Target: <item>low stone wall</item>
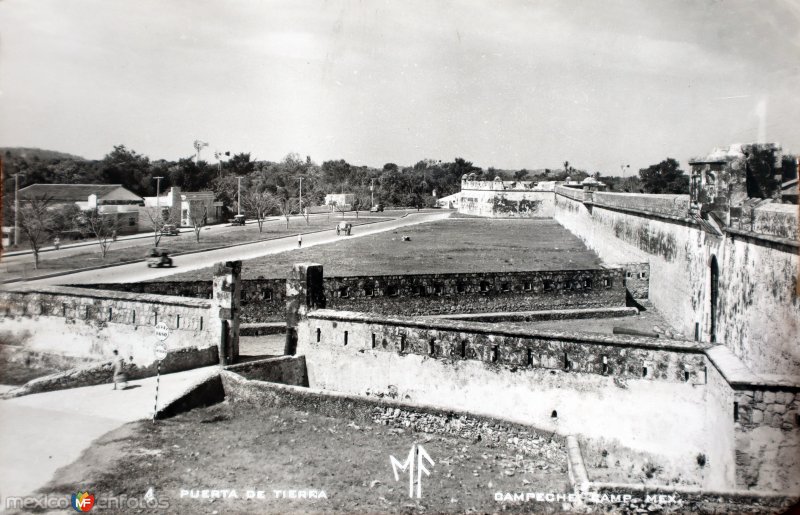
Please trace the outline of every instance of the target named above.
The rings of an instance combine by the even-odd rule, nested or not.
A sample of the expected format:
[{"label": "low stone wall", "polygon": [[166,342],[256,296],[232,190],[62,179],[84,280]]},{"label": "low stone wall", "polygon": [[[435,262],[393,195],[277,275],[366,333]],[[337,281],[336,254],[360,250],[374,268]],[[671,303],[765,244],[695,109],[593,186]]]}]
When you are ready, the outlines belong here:
[{"label": "low stone wall", "polygon": [[[529,311],[543,309],[568,309],[625,306],[625,279],[622,269],[608,268],[602,269],[492,273],[420,274],[335,277],[325,277],[325,294],[328,307],[344,310],[353,310],[383,314],[418,315],[513,311]],[[285,318],[286,279],[254,279],[242,281],[241,304],[242,308],[241,319],[247,322],[281,321]],[[114,290],[187,296],[204,298],[211,294],[211,283],[199,281],[187,282],[162,282],[101,284],[91,286]]]},{"label": "low stone wall", "polygon": [[308,381],[305,364],[305,358],[302,356],[285,356],[281,357],[252,361],[228,366],[224,369],[235,373],[249,379],[290,385],[303,386],[308,386]]},{"label": "low stone wall", "polygon": [[0,292],[0,330],[16,335],[19,345],[27,351],[63,356],[67,359],[82,359],[86,361],[103,361],[112,359],[114,349],[128,361],[141,368],[150,367],[154,362],[153,348],[156,341],[153,326],[160,322],[167,324],[170,334],[166,343],[170,352],[164,364],[175,362],[174,369],[190,368],[216,363],[223,324],[219,317],[219,311],[211,301],[149,294],[135,294],[112,291],[50,286],[33,288],[19,287]]},{"label": "low stone wall", "polygon": [[225,395],[230,402],[250,405],[259,408],[288,407],[361,423],[376,423],[387,426],[409,428],[413,431],[437,434],[444,434],[511,447],[524,453],[531,452],[547,455],[550,459],[549,466],[566,468],[566,454],[564,446],[564,437],[524,425],[497,418],[486,417],[455,410],[443,410],[436,407],[404,402],[385,397],[357,396],[315,389],[247,379],[226,369],[221,374]]},{"label": "low stone wall", "polygon": [[[31,394],[112,383],[113,379],[112,361],[107,361],[69,369],[64,371],[34,379],[23,385],[8,392],[4,397],[17,397]],[[169,352],[166,358],[160,363],[159,372],[165,374],[187,370],[201,366],[218,362],[218,350],[215,346],[201,349],[187,348]],[[129,380],[139,379],[156,375],[158,369],[154,363],[147,366],[138,366],[134,363],[129,363],[124,371]]]}]

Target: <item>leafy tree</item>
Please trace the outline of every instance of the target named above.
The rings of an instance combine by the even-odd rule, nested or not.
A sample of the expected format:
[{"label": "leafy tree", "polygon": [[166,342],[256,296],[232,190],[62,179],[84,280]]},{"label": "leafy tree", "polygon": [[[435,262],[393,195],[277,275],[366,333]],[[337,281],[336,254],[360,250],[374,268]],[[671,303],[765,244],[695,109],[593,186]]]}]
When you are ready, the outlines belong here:
[{"label": "leafy tree", "polygon": [[523,181],[528,175],[528,171],[524,168],[514,173],[514,179],[517,181]]},{"label": "leafy tree", "polygon": [[124,145],[116,145],[109,154],[107,154],[99,164],[104,183],[113,184],[120,184],[124,187],[136,191],[140,190],[142,183],[142,178],[150,176],[150,168],[149,159],[145,156],[138,154],[132,150],[127,149]]},{"label": "leafy tree", "polygon": [[652,165],[647,168],[638,170],[642,186],[645,193],[660,194],[685,194],[689,192],[689,177],[679,168],[679,164],[674,158],[669,158],[657,164]]},{"label": "leafy tree", "polygon": [[775,164],[775,155],[773,150],[766,148],[755,148],[747,155],[746,164],[746,184],[748,197],[755,198],[769,198],[773,197],[780,187],[780,179],[775,177],[780,175],[777,170]]}]

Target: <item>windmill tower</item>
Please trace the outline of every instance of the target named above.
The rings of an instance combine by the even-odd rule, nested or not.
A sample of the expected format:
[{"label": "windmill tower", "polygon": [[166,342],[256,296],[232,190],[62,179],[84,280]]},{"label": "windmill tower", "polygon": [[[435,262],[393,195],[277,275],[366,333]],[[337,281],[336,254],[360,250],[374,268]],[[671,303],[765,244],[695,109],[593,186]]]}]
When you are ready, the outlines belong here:
[{"label": "windmill tower", "polygon": [[200,140],[195,140],[193,144],[194,147],[196,151],[196,162],[199,162],[201,149],[208,146],[208,143]]}]

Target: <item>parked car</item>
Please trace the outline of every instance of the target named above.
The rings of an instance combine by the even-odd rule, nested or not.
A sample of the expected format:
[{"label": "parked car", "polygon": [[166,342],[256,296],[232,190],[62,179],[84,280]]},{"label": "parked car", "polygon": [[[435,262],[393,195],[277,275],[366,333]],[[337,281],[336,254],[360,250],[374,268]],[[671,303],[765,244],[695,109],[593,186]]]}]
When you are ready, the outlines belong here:
[{"label": "parked car", "polygon": [[371,212],[383,212],[384,210],[384,205],[379,203],[371,208],[370,211]]},{"label": "parked car", "polygon": [[164,249],[155,248],[151,248],[148,253],[147,258],[147,264],[148,268],[155,267],[173,267],[173,262],[169,255],[168,251]]},{"label": "parked car", "polygon": [[179,235],[180,233],[179,229],[178,228],[175,224],[164,224],[166,225],[162,226],[161,233],[163,235]]},{"label": "parked car", "polygon": [[244,226],[245,224],[245,215],[241,215],[237,214],[231,220],[230,218],[230,223],[233,225],[240,225]]},{"label": "parked car", "polygon": [[352,227],[352,224],[348,222],[340,222],[337,224],[336,231],[337,235],[341,235],[343,233],[348,236],[350,235]]}]

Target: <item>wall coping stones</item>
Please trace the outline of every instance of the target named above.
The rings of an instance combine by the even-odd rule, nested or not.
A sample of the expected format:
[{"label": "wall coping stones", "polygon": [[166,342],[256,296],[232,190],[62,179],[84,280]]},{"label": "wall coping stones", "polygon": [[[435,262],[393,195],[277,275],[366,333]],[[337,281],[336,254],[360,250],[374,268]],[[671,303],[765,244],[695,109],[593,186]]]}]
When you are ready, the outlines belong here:
[{"label": "wall coping stones", "polygon": [[727,234],[746,238],[764,246],[788,247],[788,249],[781,249],[789,252],[796,253],[800,247],[800,241],[796,239],[786,238],[734,228],[728,226],[725,230]]},{"label": "wall coping stones", "polygon": [[634,316],[640,312],[636,307],[612,307],[610,308],[586,308],[507,312],[471,313],[436,315],[431,315],[424,317],[430,319],[442,319],[487,322],[552,320],[557,319],[581,319],[612,318],[624,316]]},{"label": "wall coping stones", "polygon": [[186,297],[124,292],[112,290],[89,289],[64,286],[20,286],[16,285],[6,287],[0,290],[0,295],[5,292],[15,294],[34,294],[55,295],[117,301],[139,302],[199,308],[211,308],[213,303],[209,300]]},{"label": "wall coping stones", "polygon": [[606,335],[598,333],[549,331],[521,328],[508,325],[449,320],[400,317],[390,317],[354,312],[322,309],[309,312],[307,316],[311,319],[327,320],[358,323],[367,323],[394,326],[416,327],[416,328],[512,337],[542,338],[546,339],[627,347],[638,347],[692,353],[702,353],[711,343],[661,338],[656,339],[652,338],[623,335]]},{"label": "wall coping stones", "polygon": [[800,390],[800,378],[789,376],[757,374],[748,369],[740,359],[727,347],[723,345],[714,345],[705,351],[709,359],[733,388],[739,390],[760,390],[765,389]]}]

